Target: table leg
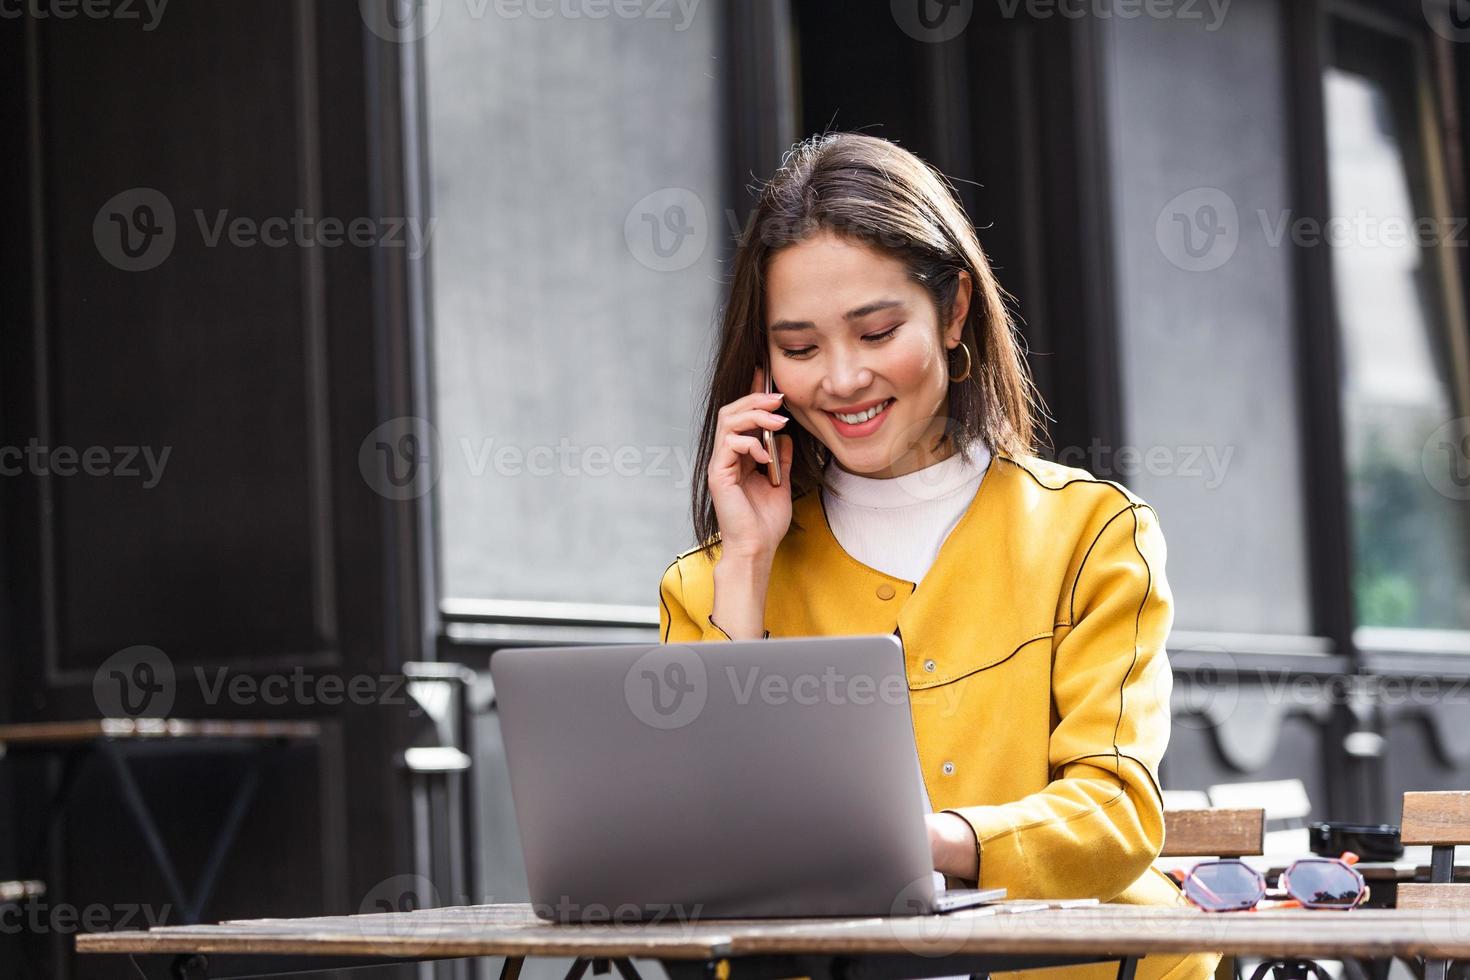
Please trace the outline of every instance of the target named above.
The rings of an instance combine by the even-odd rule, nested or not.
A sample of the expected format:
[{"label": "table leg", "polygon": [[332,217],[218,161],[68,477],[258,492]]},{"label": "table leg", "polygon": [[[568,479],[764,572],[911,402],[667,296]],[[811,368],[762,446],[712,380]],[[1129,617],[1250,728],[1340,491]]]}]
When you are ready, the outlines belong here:
[{"label": "table leg", "polygon": [[623,978],[623,980],[642,980],[641,976],[633,965],[630,959],[623,958],[612,960],[614,965]]},{"label": "table leg", "polygon": [[[660,962],[671,980],[779,980],[791,977],[809,977],[813,980],[906,980],[967,974],[987,977],[993,973],[1087,964],[1118,963],[1118,956],[1051,954],[961,954],[937,955],[878,953],[821,954],[761,954],[688,960],[662,958]],[[1139,956],[1129,957],[1135,966]]]},{"label": "table leg", "polygon": [[185,913],[187,922],[198,922],[212,895],[222,866],[237,836],[244,818],[257,793],[265,760],[266,751],[260,751],[252,754],[245,777],[238,786],[195,888],[192,903]]},{"label": "table leg", "polygon": [[1315,961],[1300,959],[1268,959],[1262,961],[1252,974],[1251,980],[1262,980],[1268,969],[1273,970],[1274,980],[1307,980],[1309,973],[1318,980],[1332,980],[1331,976]]},{"label": "table leg", "polygon": [[100,748],[117,782],[125,803],[144,837],[146,845],[179,911],[183,924],[198,924],[214,891],[220,872],[258,790],[268,748],[252,752],[244,778],[239,782],[191,896],[185,888],[151,811],[131,771],[126,754],[118,743],[103,741]]},{"label": "table leg", "polygon": [[0,935],[0,962],[18,961],[20,966],[19,977],[48,976],[55,972],[53,963],[38,959],[35,947],[37,936],[29,933],[25,926],[25,917],[34,897],[24,897],[14,901],[0,901]]},{"label": "table leg", "polygon": [[507,956],[503,963],[499,978],[499,980],[519,980],[519,976],[524,962],[524,957],[516,956]]},{"label": "table leg", "polygon": [[1388,980],[1392,965],[1393,959],[1355,959],[1343,959],[1344,973],[1349,980]]},{"label": "table leg", "polygon": [[1120,960],[1117,975],[1117,980],[1134,980],[1138,960],[1138,956],[1125,956]]},{"label": "table leg", "polygon": [[196,920],[188,918],[190,907],[189,898],[160,834],[157,825],[121,750],[114,742],[104,741],[99,744],[99,750],[108,763],[126,805],[143,835],[145,843],[158,870],[164,878],[167,889],[185,919],[185,924],[194,924]]},{"label": "table leg", "polygon": [[52,832],[68,802],[79,778],[91,757],[91,753],[87,751],[74,751],[62,754],[61,771],[54,789],[43,810],[43,819],[22,853],[22,874],[28,874],[39,867],[40,858],[52,836]]}]

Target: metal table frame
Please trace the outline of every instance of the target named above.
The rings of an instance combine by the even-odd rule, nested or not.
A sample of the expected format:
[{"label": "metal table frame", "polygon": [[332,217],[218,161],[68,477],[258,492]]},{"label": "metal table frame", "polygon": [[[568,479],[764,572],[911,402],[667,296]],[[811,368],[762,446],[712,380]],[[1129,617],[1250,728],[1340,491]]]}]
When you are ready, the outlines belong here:
[{"label": "metal table frame", "polygon": [[[54,843],[53,827],[65,811],[83,774],[98,760],[112,777],[127,812],[131,816],[184,924],[198,924],[217,885],[220,874],[259,789],[266,766],[277,762],[291,743],[301,740],[301,736],[256,737],[203,735],[156,737],[123,737],[100,734],[95,738],[7,744],[1,758],[27,756],[60,759],[60,773],[43,808],[44,819],[21,854],[27,868],[38,866],[44,852]],[[149,805],[138,784],[130,764],[133,759],[151,755],[189,754],[244,755],[247,766],[243,777],[236,785],[193,888],[186,886]]]},{"label": "metal table frame", "polygon": [[[827,954],[714,956],[700,959],[658,958],[671,980],[768,980],[805,976],[817,980],[899,980],[967,974],[984,976],[988,973],[1118,961],[1117,980],[1133,980],[1139,956],[964,954],[941,956],[884,953],[868,954]],[[142,980],[242,980],[462,959],[467,957],[365,957],[252,954],[130,954],[130,960]],[[594,974],[604,974],[614,967],[624,980],[644,980],[630,959],[576,957],[564,980],[582,980],[590,966]],[[518,980],[526,956],[506,956],[498,980]]]}]

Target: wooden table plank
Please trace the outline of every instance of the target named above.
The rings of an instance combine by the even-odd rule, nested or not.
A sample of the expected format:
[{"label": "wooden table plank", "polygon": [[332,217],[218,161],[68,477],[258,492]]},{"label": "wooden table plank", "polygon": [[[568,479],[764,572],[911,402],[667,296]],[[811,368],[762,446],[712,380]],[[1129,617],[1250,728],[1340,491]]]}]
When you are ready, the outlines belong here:
[{"label": "wooden table plank", "polygon": [[1265,831],[1265,810],[1258,808],[1215,808],[1199,810],[1164,810],[1166,830],[1161,855],[1165,857],[1195,856],[1233,857],[1262,854]]},{"label": "wooden table plank", "polygon": [[689,959],[747,955],[844,953],[941,955],[957,953],[1042,954],[1110,954],[1209,951],[1240,955],[1369,958],[1395,956],[1470,957],[1470,912],[1359,909],[1351,912],[1294,910],[1214,914],[1191,909],[1112,906],[999,914],[976,908],[940,916],[894,918],[710,920],[640,924],[562,925],[533,918],[526,905],[490,905],[416,912],[290,920],[255,920],[215,926],[164,927],[144,932],[83,935],[76,938],[79,953],[220,953],[412,957],[485,956],[567,956]]},{"label": "wooden table plank", "polygon": [[312,739],[321,736],[321,726],[314,722],[292,721],[240,721],[161,719],[108,719],[0,725],[0,745],[62,745],[83,743],[103,739],[222,739],[245,740]]},{"label": "wooden table plank", "polygon": [[1470,791],[1437,791],[1433,792],[1409,792],[1404,794],[1400,832],[1401,841],[1407,845],[1454,845],[1470,843]]}]

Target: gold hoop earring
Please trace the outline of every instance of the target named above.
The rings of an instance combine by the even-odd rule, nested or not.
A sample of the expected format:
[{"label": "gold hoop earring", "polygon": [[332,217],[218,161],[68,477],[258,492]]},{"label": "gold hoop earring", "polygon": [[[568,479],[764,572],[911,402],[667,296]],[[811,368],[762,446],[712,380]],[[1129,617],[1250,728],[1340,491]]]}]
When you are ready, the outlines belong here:
[{"label": "gold hoop earring", "polygon": [[963,373],[958,377],[951,375],[948,379],[953,383],[957,383],[969,379],[972,369],[972,361],[970,352],[968,346],[962,341],[958,346],[963,351],[965,358],[965,367]]}]

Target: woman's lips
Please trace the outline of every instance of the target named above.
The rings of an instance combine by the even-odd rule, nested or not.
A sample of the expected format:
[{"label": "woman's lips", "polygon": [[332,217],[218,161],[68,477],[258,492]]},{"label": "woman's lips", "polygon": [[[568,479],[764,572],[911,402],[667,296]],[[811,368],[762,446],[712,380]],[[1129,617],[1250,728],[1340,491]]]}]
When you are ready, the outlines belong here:
[{"label": "woman's lips", "polygon": [[882,411],[873,417],[861,423],[853,424],[843,421],[831,412],[826,413],[839,434],[845,438],[859,438],[867,436],[876,431],[884,423],[895,399],[889,399],[884,406]]}]

